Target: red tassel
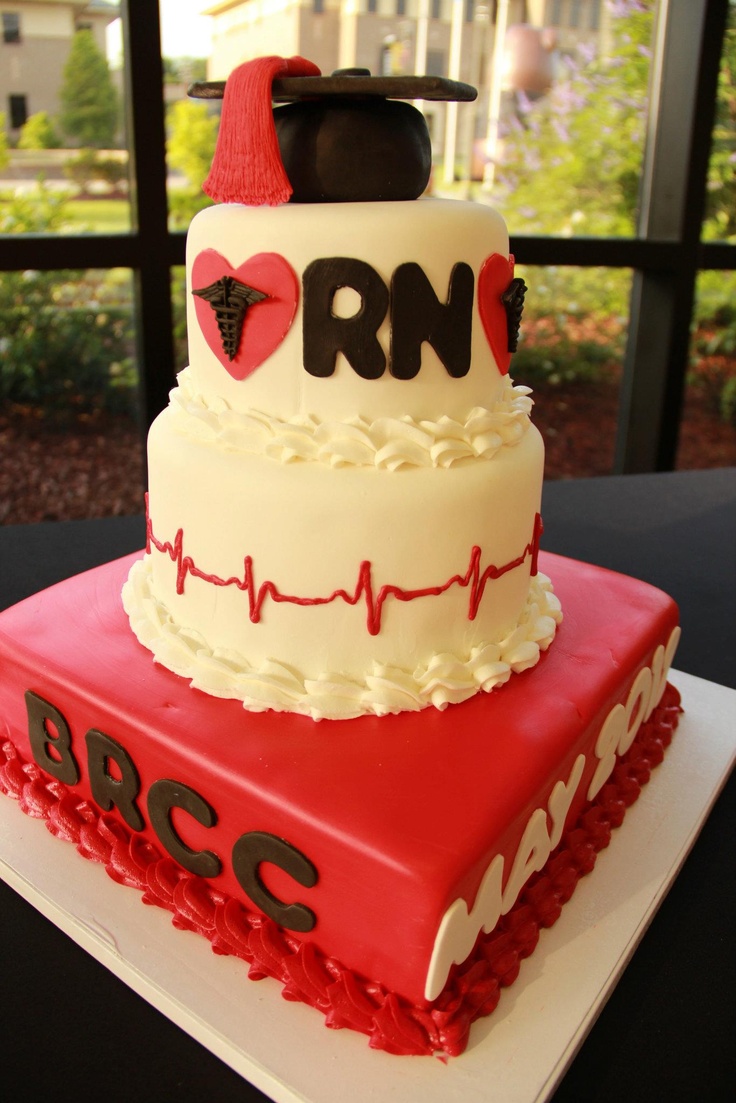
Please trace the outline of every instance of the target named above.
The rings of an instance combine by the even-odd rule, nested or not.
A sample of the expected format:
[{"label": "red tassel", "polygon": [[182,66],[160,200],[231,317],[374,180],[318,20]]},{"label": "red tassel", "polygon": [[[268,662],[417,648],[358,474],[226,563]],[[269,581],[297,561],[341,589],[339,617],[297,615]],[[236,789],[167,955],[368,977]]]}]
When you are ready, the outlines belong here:
[{"label": "red tassel", "polygon": [[274,78],[284,76],[319,76],[321,71],[314,64],[300,57],[285,59],[273,56],[256,59],[236,68],[226,82],[217,144],[210,172],[202,188],[217,203],[239,203],[254,206],[266,204],[273,206],[288,202],[292,189],[282,163],[272,112],[271,88]]}]

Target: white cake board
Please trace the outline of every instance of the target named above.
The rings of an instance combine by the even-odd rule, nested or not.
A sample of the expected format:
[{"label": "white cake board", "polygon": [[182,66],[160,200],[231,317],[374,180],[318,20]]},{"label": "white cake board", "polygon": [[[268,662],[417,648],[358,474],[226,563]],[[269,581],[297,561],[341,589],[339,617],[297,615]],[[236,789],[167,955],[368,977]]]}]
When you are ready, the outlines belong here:
[{"label": "white cake board", "polygon": [[277,1103],[345,1103],[345,1083],[350,1083],[351,1103],[390,1099],[399,1103],[463,1103],[488,1099],[489,1084],[504,1103],[530,1103],[547,1099],[557,1086],[627,964],[698,835],[736,757],[736,691],[674,671],[670,679],[681,691],[686,711],[664,761],[597,862],[592,875],[582,879],[556,925],[542,934],[537,948],[491,1017],[474,1024],[467,1053],[446,1063],[434,1058],[399,1058],[370,1050],[366,1037],[347,1030],[328,1031],[320,1014],[309,1007],[284,1001],[276,981],[250,982],[242,961],[213,955],[207,939],[174,929],[168,912],[142,905],[139,893],[113,883],[98,864],[83,859],[71,845],[54,839],[41,822],[25,816],[14,801],[0,796],[0,876],[30,903],[139,994]]}]

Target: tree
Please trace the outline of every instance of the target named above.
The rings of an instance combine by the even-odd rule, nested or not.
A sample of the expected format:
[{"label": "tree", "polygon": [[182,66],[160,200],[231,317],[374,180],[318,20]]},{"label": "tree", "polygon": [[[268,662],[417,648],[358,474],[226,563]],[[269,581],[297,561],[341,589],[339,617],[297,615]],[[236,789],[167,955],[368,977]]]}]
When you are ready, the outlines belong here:
[{"label": "tree", "polygon": [[59,140],[51,119],[47,112],[41,111],[29,116],[26,122],[22,128],[17,148],[29,150],[37,150],[58,148]]},{"label": "tree", "polygon": [[[103,278],[93,272],[19,270],[0,273],[0,333],[3,339],[0,360],[0,404],[33,406],[45,417],[61,417],[104,409],[127,412],[135,409],[137,381],[133,353],[132,313],[129,289],[112,274]],[[65,198],[40,182],[34,191],[10,197],[0,205],[0,235],[23,233],[53,234],[63,232],[65,225]]]},{"label": "tree", "polygon": [[178,101],[172,106],[169,116],[170,137],[167,142],[167,151],[169,164],[172,168],[179,169],[192,187],[200,188],[209,171],[215,148],[218,128],[218,119],[210,114],[205,104],[186,101]]},{"label": "tree", "polygon": [[655,0],[618,0],[611,8],[611,44],[606,56],[596,57],[584,49],[564,59],[566,71],[544,98],[532,102],[520,100],[510,128],[504,138],[502,159],[497,171],[499,205],[517,232],[541,232],[559,234],[629,235],[635,233],[640,173],[643,155],[654,8]]},{"label": "tree", "polygon": [[[609,30],[606,55],[598,56],[585,44],[561,59],[560,71],[549,94],[535,101],[517,97],[516,109],[503,135],[500,160],[496,168],[494,200],[514,232],[561,235],[620,236],[635,235],[640,178],[644,149],[648,85],[655,0],[608,0]],[[534,383],[607,378],[622,358],[631,275],[626,269],[598,269],[593,277],[590,269],[551,267],[537,273],[533,296],[529,295],[525,311],[522,344],[513,364],[519,379]]]},{"label": "tree", "polygon": [[207,64],[205,58],[180,57],[182,58],[162,58],[164,83],[181,83],[188,84],[198,81],[206,81],[207,71]]},{"label": "tree", "polygon": [[62,107],[59,122],[64,133],[74,142],[83,146],[99,148],[108,148],[114,144],[118,118],[117,94],[113,85],[106,59],[97,46],[91,31],[84,29],[76,32],[73,38],[70,53],[65,65],[60,97]]},{"label": "tree", "polygon": [[209,112],[205,104],[188,101],[178,101],[171,108],[168,116],[169,136],[167,143],[167,153],[169,166],[182,172],[187,180],[189,186],[172,188],[169,192],[170,223],[175,227],[186,227],[197,212],[210,204],[211,200],[202,192],[202,185],[209,171],[217,139],[218,119]]}]

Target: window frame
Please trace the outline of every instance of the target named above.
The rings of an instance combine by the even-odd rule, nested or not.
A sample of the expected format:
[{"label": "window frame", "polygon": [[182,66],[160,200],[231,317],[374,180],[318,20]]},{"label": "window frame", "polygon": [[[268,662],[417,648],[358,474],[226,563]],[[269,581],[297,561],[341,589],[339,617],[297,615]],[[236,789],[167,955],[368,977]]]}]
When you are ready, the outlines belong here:
[{"label": "window frame", "polygon": [[20,130],[28,119],[29,115],[27,94],[23,93],[10,93],[8,96],[8,125],[10,130]]},{"label": "window frame", "polygon": [[[736,270],[736,244],[700,241],[721,52],[730,0],[661,0],[651,91],[657,109],[651,121],[643,173],[644,212],[636,238],[563,238],[536,236],[512,236],[511,249],[518,264],[526,266],[626,267],[634,271],[614,474],[674,469],[686,374],[697,276],[702,269]],[[121,0],[125,48],[127,129],[130,144],[132,229],[130,233],[73,236],[9,235],[0,243],[0,271],[130,267],[134,276],[141,415],[143,431],[164,406],[175,380],[171,269],[185,264],[185,233],[168,231],[163,83],[159,19],[151,17],[151,0]]]},{"label": "window frame", "polygon": [[3,11],[0,15],[0,21],[2,25],[2,41],[4,45],[14,45],[22,43],[22,28],[20,12],[8,11]]}]

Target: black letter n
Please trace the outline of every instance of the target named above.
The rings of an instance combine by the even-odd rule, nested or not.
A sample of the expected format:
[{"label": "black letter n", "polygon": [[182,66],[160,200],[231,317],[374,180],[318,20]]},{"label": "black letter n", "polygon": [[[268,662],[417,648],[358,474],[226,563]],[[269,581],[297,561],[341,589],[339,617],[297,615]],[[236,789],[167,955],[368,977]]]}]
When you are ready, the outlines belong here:
[{"label": "black letter n", "polygon": [[471,267],[465,261],[455,265],[451,272],[447,303],[440,302],[422,268],[415,261],[399,265],[394,273],[391,288],[391,340],[390,373],[398,379],[410,379],[416,377],[421,365],[421,346],[425,340],[432,346],[450,376],[457,378],[465,376],[470,369],[474,275]]}]

